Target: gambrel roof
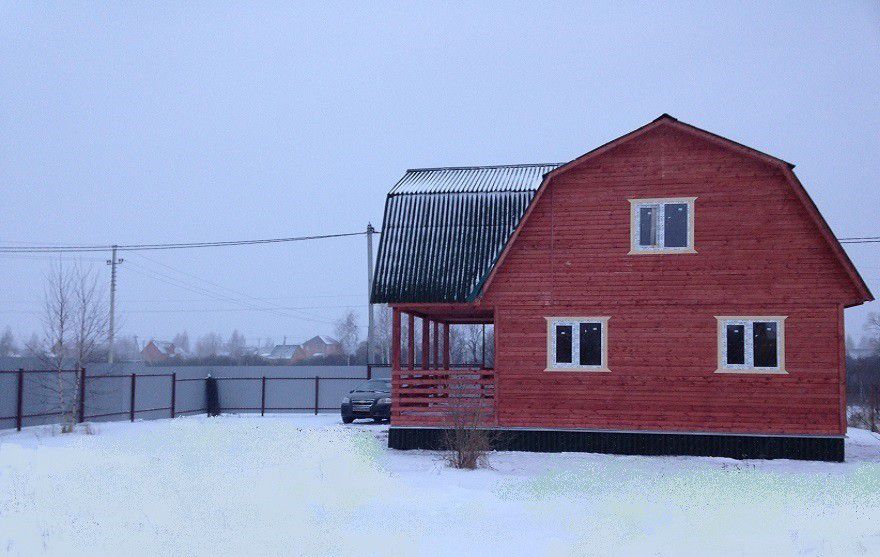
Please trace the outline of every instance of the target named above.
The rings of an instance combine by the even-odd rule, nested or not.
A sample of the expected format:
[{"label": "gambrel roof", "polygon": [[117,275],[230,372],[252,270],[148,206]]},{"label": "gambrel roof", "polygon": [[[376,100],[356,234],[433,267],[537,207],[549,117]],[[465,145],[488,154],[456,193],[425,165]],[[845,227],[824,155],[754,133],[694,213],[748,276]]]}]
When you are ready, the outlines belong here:
[{"label": "gambrel roof", "polygon": [[779,167],[860,295],[853,305],[874,299],[872,294],[793,171],[793,164],[723,137],[679,121],[668,114],[564,164],[538,164],[420,169],[408,170],[387,196],[384,221],[371,297],[371,303],[434,303],[471,302],[478,298],[490,282],[535,203],[554,177],[658,126],[668,125]]},{"label": "gambrel roof", "polygon": [[544,175],[561,164],[529,164],[523,165],[409,169],[388,195],[371,299],[375,303],[410,302],[467,302],[475,297],[542,182]]}]

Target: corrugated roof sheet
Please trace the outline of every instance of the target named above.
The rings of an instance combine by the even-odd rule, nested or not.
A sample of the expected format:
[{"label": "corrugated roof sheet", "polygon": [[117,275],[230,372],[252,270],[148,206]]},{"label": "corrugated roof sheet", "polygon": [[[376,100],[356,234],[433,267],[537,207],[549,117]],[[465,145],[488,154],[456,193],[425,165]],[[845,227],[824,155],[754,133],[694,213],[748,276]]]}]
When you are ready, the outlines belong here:
[{"label": "corrugated roof sheet", "polygon": [[513,191],[536,191],[545,174],[560,166],[563,163],[551,163],[547,164],[534,164],[464,167],[409,169],[388,195],[426,193],[451,193]]},{"label": "corrugated roof sheet", "polygon": [[432,303],[473,301],[533,198],[546,173],[556,168],[558,164],[483,167],[465,167],[409,170],[388,194],[371,299],[373,303]]}]

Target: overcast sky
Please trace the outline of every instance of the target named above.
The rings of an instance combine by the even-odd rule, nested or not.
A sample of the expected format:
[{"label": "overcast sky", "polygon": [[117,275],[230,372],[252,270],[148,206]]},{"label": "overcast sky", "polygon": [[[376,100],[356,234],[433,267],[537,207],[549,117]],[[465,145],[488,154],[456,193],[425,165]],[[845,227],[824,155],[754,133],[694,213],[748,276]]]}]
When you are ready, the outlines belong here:
[{"label": "overcast sky", "polygon": [[[566,161],[665,113],[797,164],[796,172],[837,236],[880,236],[880,6],[877,2],[705,3],[684,4],[488,3],[409,5],[323,2],[231,5],[216,2],[131,5],[3,3],[0,16],[0,244],[128,243],[225,240],[359,231],[381,221],[384,195],[407,167]],[[292,340],[334,331],[331,322],[351,306],[366,315],[366,248],[363,236],[306,243],[122,255],[118,296],[123,333],[163,339],[185,329],[194,337],[212,330],[226,335],[236,327],[254,342],[267,336]],[[46,256],[0,255],[0,329],[8,323],[20,338],[36,329],[42,278],[51,263]],[[875,294],[880,295],[880,244],[850,245],[846,249]],[[847,311],[848,332],[860,337],[865,314],[880,310],[876,303]],[[110,280],[103,254],[83,258]],[[267,304],[288,309],[260,312]]]}]

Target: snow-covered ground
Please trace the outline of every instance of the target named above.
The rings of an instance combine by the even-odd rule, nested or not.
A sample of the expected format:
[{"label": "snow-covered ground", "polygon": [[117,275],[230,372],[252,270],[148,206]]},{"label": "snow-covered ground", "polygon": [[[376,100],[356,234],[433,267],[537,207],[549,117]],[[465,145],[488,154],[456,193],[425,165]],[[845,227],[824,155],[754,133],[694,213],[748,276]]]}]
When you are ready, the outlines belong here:
[{"label": "snow-covered ground", "polygon": [[461,471],[447,468],[436,453],[392,451],[386,448],[387,426],[343,426],[336,415],[265,417],[195,417],[134,423],[98,424],[95,434],[52,435],[47,428],[0,434],[0,550],[9,555],[177,555],[318,555],[325,556],[502,555],[508,556],[627,555],[739,555],[880,555],[880,435],[850,429],[846,464],[678,457],[632,457],[586,454],[495,453],[489,458],[492,469]]}]

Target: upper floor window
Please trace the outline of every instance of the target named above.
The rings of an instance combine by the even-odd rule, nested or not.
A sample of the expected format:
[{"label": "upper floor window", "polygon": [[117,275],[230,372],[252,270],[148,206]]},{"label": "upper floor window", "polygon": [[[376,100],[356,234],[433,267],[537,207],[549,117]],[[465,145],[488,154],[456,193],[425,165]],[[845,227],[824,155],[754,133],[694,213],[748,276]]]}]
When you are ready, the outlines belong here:
[{"label": "upper floor window", "polygon": [[547,318],[548,326],[548,354],[547,371],[608,371],[607,356],[607,337],[608,317],[554,317]]},{"label": "upper floor window", "polygon": [[718,372],[767,373],[785,373],[784,328],[785,316],[753,317],[718,316]]},{"label": "upper floor window", "polygon": [[694,253],[694,208],[695,196],[686,198],[630,199],[631,207],[631,245],[630,254],[685,253]]}]

